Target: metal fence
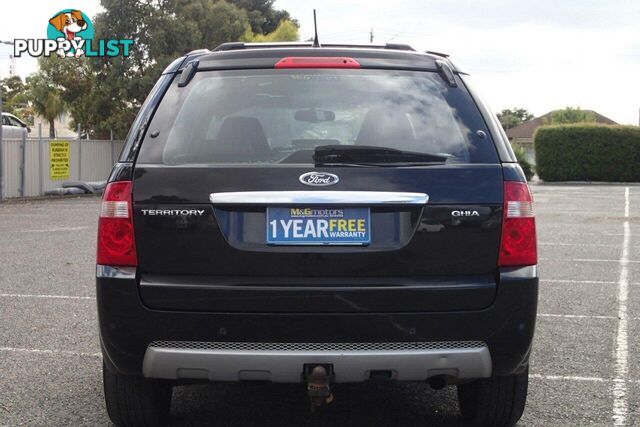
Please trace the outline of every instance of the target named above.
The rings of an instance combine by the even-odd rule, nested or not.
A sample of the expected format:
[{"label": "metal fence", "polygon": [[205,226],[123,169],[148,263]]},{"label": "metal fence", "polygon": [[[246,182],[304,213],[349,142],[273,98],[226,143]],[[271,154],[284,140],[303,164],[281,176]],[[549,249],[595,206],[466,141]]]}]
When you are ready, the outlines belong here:
[{"label": "metal fence", "polygon": [[8,139],[4,138],[0,145],[2,164],[1,171],[4,184],[2,198],[42,196],[46,191],[59,187],[66,181],[99,181],[106,180],[123,147],[124,142],[115,140],[84,140],[65,138],[56,138],[55,141],[67,141],[69,145],[69,177],[62,179],[51,179],[50,138],[42,138]]}]

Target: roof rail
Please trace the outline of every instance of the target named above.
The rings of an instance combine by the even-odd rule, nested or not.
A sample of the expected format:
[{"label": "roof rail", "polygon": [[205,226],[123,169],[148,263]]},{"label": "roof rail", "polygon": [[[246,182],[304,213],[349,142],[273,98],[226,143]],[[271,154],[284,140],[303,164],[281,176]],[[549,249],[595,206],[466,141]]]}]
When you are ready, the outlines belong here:
[{"label": "roof rail", "polygon": [[208,53],[210,52],[209,49],[203,48],[204,49],[199,49],[193,50],[187,53],[186,56],[190,56],[191,55]]},{"label": "roof rail", "polygon": [[384,45],[384,49],[395,50],[400,50],[415,51],[410,45],[406,44],[391,43],[387,43]]},{"label": "roof rail", "polygon": [[426,53],[438,56],[445,58],[447,58],[451,55],[448,54],[434,51],[426,51]]},{"label": "roof rail", "polygon": [[[298,42],[256,43],[234,42],[229,42],[221,44],[211,51],[214,52],[249,49],[254,48],[279,48],[286,47],[313,47],[312,42]],[[411,51],[415,51],[411,46],[404,44],[398,44],[388,43],[384,45],[360,44],[341,44],[323,43],[321,47],[348,48],[358,48],[381,49],[396,50]]]}]

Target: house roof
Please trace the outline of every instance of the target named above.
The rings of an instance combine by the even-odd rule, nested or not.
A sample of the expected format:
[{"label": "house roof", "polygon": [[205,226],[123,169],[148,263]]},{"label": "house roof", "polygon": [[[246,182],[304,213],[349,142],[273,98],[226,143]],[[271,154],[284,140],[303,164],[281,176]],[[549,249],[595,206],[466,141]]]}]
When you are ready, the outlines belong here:
[{"label": "house roof", "polygon": [[[532,138],[537,128],[549,122],[554,111],[552,111],[523,123],[513,128],[506,130],[506,134],[510,140],[520,138]],[[617,123],[593,110],[582,110],[595,116],[595,123],[613,125],[617,124]]]}]

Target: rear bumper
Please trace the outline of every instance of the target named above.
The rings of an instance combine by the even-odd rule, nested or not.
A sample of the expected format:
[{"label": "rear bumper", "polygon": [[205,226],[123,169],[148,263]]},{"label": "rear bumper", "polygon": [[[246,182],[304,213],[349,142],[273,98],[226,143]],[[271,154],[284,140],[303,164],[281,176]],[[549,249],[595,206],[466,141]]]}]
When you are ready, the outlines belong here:
[{"label": "rear bumper", "polygon": [[[260,379],[261,375],[277,382],[300,376],[303,363],[329,363],[343,367],[340,382],[365,379],[367,370],[395,370],[398,379],[418,379],[432,375],[429,370],[443,369],[442,374],[465,378],[512,374],[527,363],[534,331],[537,305],[538,279],[535,267],[501,270],[495,301],[484,310],[416,313],[341,313],[314,314],[294,313],[215,313],[159,310],[146,307],[141,300],[134,270],[98,266],[97,297],[102,349],[105,361],[111,369],[125,374],[169,378],[205,378],[216,380]],[[220,343],[283,343],[324,343],[330,346],[339,343],[394,343],[401,346],[393,351],[362,352],[313,350],[288,352],[283,350],[266,352],[258,348],[250,351],[220,350]],[[451,349],[425,348],[404,354],[401,343],[445,345],[452,342],[480,342],[486,344],[485,350],[472,348],[457,352]],[[159,341],[205,343],[205,349],[178,349],[151,343]],[[214,364],[227,363],[225,370],[207,369]],[[202,367],[201,371],[186,372],[189,366]],[[416,370],[422,370],[424,375],[416,377]]]},{"label": "rear bumper", "polygon": [[388,378],[403,381],[418,381],[442,374],[460,380],[490,377],[492,368],[489,350],[483,342],[389,343],[352,343],[348,344],[318,343],[304,345],[281,343],[214,343],[192,342],[152,342],[146,350],[143,365],[144,377],[178,380],[199,379],[214,381],[231,381],[246,380],[291,383],[299,382],[305,365],[327,364],[333,366],[334,382],[361,382],[371,378],[372,373],[383,371],[388,372]]}]

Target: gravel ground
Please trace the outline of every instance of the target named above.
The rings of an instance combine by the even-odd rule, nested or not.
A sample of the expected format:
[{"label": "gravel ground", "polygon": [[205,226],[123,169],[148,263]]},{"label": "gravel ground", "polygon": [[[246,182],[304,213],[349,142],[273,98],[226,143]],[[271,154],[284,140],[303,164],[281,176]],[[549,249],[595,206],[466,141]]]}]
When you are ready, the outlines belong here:
[{"label": "gravel ground", "polygon": [[[529,398],[522,426],[614,425],[614,415],[625,425],[640,425],[640,265],[640,187],[611,185],[535,186],[533,190],[537,208],[541,283],[538,324],[532,360]],[[94,291],[94,250],[99,199],[80,198],[0,204],[0,425],[110,425],[104,408]],[[302,385],[203,385],[175,388],[171,424],[176,425],[197,425],[217,423],[221,425],[461,425],[454,388],[434,391],[424,384],[394,384],[386,388],[376,385],[336,386],[336,402],[324,413],[311,417]],[[621,269],[627,271],[628,293],[626,300],[619,296]],[[624,267],[621,261],[627,223],[627,262]],[[614,387],[623,393],[614,412]],[[626,336],[621,329],[626,315]],[[630,205],[626,214],[625,199]]]}]

